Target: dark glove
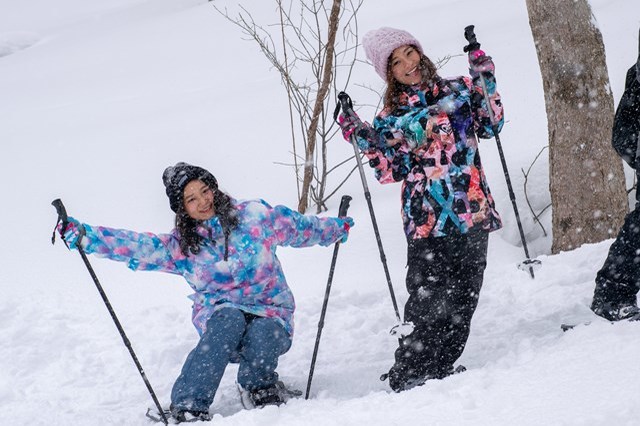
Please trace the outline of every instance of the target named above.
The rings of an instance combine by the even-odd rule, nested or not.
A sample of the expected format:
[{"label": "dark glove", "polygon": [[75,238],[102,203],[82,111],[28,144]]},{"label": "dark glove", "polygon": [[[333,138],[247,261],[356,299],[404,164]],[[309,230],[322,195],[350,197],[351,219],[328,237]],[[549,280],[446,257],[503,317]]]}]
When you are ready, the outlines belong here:
[{"label": "dark glove", "polygon": [[77,248],[78,241],[83,234],[84,236],[84,228],[82,224],[72,217],[68,217],[67,220],[66,226],[63,230],[63,222],[58,223],[56,229],[57,231],[70,248]]},{"label": "dark glove", "polygon": [[491,57],[490,56],[486,56],[484,51],[479,49],[470,51],[468,56],[470,68],[470,72],[471,76],[475,78],[482,72],[489,72],[493,73],[495,71],[495,67]]},{"label": "dark glove", "polygon": [[350,217],[346,217],[342,218],[338,218],[337,220],[342,223],[342,226],[345,232],[341,240],[341,243],[346,243],[349,233],[350,229],[354,226],[354,220]]}]

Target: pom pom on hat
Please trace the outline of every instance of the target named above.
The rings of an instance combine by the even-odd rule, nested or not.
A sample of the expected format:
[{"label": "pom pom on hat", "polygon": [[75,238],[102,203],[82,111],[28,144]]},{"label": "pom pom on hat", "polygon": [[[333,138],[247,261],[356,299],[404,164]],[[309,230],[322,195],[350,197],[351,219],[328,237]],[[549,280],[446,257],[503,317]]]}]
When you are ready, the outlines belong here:
[{"label": "pom pom on hat", "polygon": [[163,173],[162,179],[166,189],[166,193],[169,199],[171,210],[177,213],[180,205],[183,201],[183,192],[188,183],[193,180],[198,179],[202,181],[211,188],[211,190],[216,191],[218,187],[216,178],[208,171],[200,167],[191,165],[183,162],[179,162],[174,166],[167,167]]},{"label": "pom pom on hat", "polygon": [[376,71],[384,81],[387,81],[387,70],[389,57],[395,49],[404,45],[414,45],[419,50],[421,54],[424,54],[422,47],[418,40],[409,33],[405,31],[388,27],[383,27],[378,29],[369,31],[364,35],[362,43],[368,60],[372,63]]}]

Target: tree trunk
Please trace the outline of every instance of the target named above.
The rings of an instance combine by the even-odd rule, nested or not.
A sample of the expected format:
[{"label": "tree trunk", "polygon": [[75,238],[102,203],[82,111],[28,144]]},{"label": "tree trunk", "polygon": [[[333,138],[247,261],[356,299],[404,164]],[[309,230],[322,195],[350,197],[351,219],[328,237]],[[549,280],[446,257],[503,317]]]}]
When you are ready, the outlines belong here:
[{"label": "tree trunk", "polygon": [[614,112],[602,38],[587,0],[526,0],[530,22],[542,75],[549,134],[550,191],[552,203],[553,253],[575,249],[585,243],[595,243],[615,236],[629,210],[622,163],[611,146],[611,134]]},{"label": "tree trunk", "polygon": [[334,0],[329,20],[328,39],[326,44],[324,66],[321,86],[318,91],[311,120],[307,134],[307,147],[305,155],[305,160],[302,190],[298,206],[298,211],[303,214],[308,207],[309,189],[312,182],[314,162],[313,160],[318,123],[323,108],[325,97],[327,96],[333,76],[333,63],[336,33],[338,28],[341,0]]}]

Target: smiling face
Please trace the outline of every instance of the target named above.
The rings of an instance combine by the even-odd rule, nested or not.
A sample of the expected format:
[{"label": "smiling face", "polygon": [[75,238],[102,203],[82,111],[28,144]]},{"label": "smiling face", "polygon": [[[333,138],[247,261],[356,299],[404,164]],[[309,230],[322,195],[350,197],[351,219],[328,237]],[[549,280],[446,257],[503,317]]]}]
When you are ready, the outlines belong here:
[{"label": "smiling face", "polygon": [[200,221],[211,219],[215,214],[213,203],[214,199],[214,194],[210,187],[200,180],[196,179],[189,182],[185,187],[183,193],[183,199],[184,209],[191,218]]},{"label": "smiling face", "polygon": [[421,54],[416,48],[410,45],[405,45],[395,49],[390,56],[389,63],[391,73],[394,78],[399,82],[406,85],[414,85],[419,84],[422,80],[422,74],[420,65],[421,61]]}]

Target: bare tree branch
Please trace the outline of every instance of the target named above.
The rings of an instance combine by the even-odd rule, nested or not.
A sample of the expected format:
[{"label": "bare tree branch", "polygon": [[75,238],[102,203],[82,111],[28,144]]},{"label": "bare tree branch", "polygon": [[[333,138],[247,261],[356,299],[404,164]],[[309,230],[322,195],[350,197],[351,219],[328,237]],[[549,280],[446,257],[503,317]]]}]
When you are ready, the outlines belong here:
[{"label": "bare tree branch", "polygon": [[[331,113],[333,104],[339,90],[335,83],[338,72],[345,87],[349,84],[353,67],[357,62],[357,22],[356,13],[363,4],[363,0],[334,1],[330,9],[324,6],[329,1],[275,0],[279,17],[277,24],[271,24],[263,27],[257,24],[247,9],[239,5],[239,12],[232,17],[226,9],[221,10],[214,5],[217,11],[240,29],[249,40],[256,42],[273,68],[280,73],[282,83],[286,88],[289,111],[289,125],[291,130],[293,163],[283,162],[275,163],[294,168],[297,186],[299,207],[306,207],[307,200],[312,200],[317,206],[319,211],[326,208],[326,201],[335,194],[335,189],[327,194],[328,176],[345,165],[347,161],[340,161],[334,166],[330,166],[328,142],[338,135]],[[272,34],[279,33],[280,42],[277,49]],[[342,34],[339,43],[337,34]],[[300,154],[304,151],[304,159]]]},{"label": "bare tree branch", "polygon": [[304,176],[303,181],[303,189],[298,206],[298,211],[305,212],[308,204],[308,190],[306,191],[313,175],[313,169],[310,163],[315,149],[316,131],[324,100],[328,92],[329,86],[333,77],[332,70],[334,46],[338,23],[341,0],[334,0],[329,23],[328,39],[324,59],[325,60],[322,81],[316,100],[313,113],[307,135],[308,142]]},{"label": "bare tree branch", "polygon": [[536,162],[544,150],[548,148],[548,146],[544,146],[536,156],[533,161],[525,173],[524,169],[521,169],[525,179],[524,182],[524,191],[525,199],[533,216],[534,220],[538,223],[542,230],[545,237],[547,236],[547,233],[539,218],[552,204],[548,204],[540,213],[536,214],[530,202],[528,195],[527,189],[528,177],[530,173],[533,166]]}]

